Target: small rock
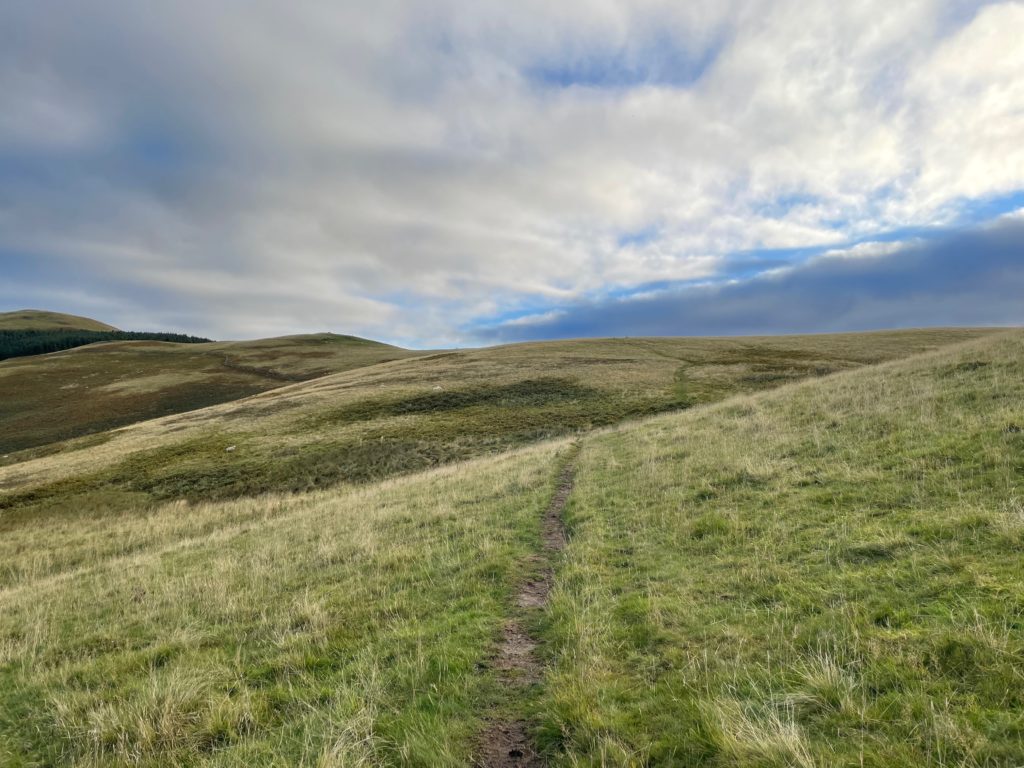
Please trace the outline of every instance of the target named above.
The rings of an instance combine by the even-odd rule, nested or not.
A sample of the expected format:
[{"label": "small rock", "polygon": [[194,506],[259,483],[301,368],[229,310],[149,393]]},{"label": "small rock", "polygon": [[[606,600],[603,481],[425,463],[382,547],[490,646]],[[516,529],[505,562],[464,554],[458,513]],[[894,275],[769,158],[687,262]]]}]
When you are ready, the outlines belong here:
[{"label": "small rock", "polygon": [[1024,428],[1017,424],[1011,423],[1005,430],[1006,433],[1015,434],[1019,433],[1024,432]]}]

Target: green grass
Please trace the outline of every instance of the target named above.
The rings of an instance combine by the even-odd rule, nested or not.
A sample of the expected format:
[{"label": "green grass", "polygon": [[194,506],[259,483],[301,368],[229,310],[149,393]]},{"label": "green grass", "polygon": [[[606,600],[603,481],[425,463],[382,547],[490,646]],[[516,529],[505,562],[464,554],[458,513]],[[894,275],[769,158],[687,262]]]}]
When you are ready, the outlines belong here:
[{"label": "green grass", "polygon": [[[133,516],[117,521],[119,537],[104,535],[110,522],[80,521],[71,529],[55,523],[4,540],[5,562],[22,568],[0,597],[0,758],[3,765],[466,765],[482,716],[501,694],[492,675],[483,672],[520,562],[537,545],[540,512],[551,490],[557,445],[476,465],[474,473],[447,471],[358,491],[205,507],[171,506],[143,521]],[[39,545],[43,533],[50,567],[31,571],[40,561],[24,550]]]},{"label": "green grass", "polygon": [[354,337],[325,334],[253,341],[186,344],[158,342],[117,342],[97,344],[48,355],[0,361],[0,456],[36,449],[42,450],[5,459],[19,460],[46,452],[52,444],[158,417],[185,412],[235,400],[298,381],[419,354]]},{"label": "green grass", "polygon": [[540,717],[542,737],[563,765],[793,765],[1018,765],[1024,762],[1024,517],[1024,437],[1014,426],[1024,422],[1024,336],[1017,334],[925,358],[862,371],[612,433],[585,441],[568,518],[573,534],[547,626],[551,667]]},{"label": "green grass", "polygon": [[[940,345],[936,336],[847,337],[773,340],[623,340],[509,347],[399,361],[278,389],[245,401],[150,423],[0,470],[7,489],[0,524],[0,764],[16,766],[471,765],[480,733],[494,712],[528,719],[549,763],[569,766],[1004,766],[1024,763],[1024,505],[1024,333],[999,333],[902,361],[861,368],[872,359]],[[684,364],[690,402],[740,391],[725,401],[579,435],[576,484],[565,514],[572,538],[557,564],[550,606],[528,622],[542,641],[543,681],[511,701],[492,660],[521,579],[536,567],[541,518],[570,445],[557,439],[507,453],[517,442],[618,421],[637,403],[681,403],[678,374]],[[409,471],[409,459],[390,442],[403,436],[421,445],[507,452],[415,474],[355,486],[332,474],[340,466],[384,466],[380,476]],[[233,499],[291,483],[307,488],[314,465],[334,489]],[[763,393],[771,364],[797,381]],[[821,378],[823,366],[846,372]]]},{"label": "green grass", "polygon": [[[282,370],[286,356],[338,349],[337,365],[362,363],[358,369],[282,388],[282,381],[259,379],[259,386],[275,388],[260,396],[146,423],[123,431],[47,445],[0,460],[0,509],[19,520],[76,506],[88,514],[139,505],[140,493],[152,501],[231,499],[271,492],[295,492],[377,480],[666,411],[671,411],[910,354],[982,335],[985,331],[937,330],[752,339],[613,339],[541,343],[429,354],[383,364],[368,364],[394,348],[314,337],[247,343],[245,368],[255,367],[264,354]],[[241,348],[220,346],[212,358],[200,344],[167,352],[149,345],[55,356],[15,373],[0,364],[0,389],[15,393],[0,408],[11,414],[0,436],[9,431],[36,441],[52,430],[78,429],[83,424],[119,424],[138,417],[144,407],[185,410],[209,401],[237,398],[252,384],[229,377],[220,365],[222,353],[241,358]],[[102,375],[124,377],[78,396],[55,386],[61,381],[91,381]],[[24,408],[17,393],[35,399],[36,406]]]}]

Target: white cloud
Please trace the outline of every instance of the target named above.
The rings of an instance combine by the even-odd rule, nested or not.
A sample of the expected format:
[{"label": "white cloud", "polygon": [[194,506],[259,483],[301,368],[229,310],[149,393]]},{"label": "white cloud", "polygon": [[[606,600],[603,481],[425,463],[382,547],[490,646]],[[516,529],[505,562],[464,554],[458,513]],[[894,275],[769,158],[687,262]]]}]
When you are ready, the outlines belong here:
[{"label": "white cloud", "polygon": [[920,244],[921,240],[906,240],[904,241],[882,242],[864,242],[848,248],[826,250],[818,259],[872,259],[884,257],[902,251],[915,244]]},{"label": "white cloud", "polygon": [[[713,276],[736,250],[837,245],[891,228],[949,221],[961,198],[980,198],[1024,188],[1024,5],[922,0],[907,3],[705,2],[435,2],[310,2],[286,5],[263,0],[145,4],[105,0],[64,9],[56,1],[7,5],[0,13],[0,83],[16,83],[0,92],[0,156],[31,163],[31,174],[0,174],[0,252],[44,254],[50,263],[75,262],[112,279],[96,290],[119,290],[133,318],[155,292],[173,309],[150,306],[155,321],[192,312],[193,330],[222,335],[253,335],[327,327],[395,339],[458,341],[458,328],[540,297],[563,301],[625,285]],[[649,241],[620,244],[624,234],[651,230]],[[558,77],[580,76],[581,84],[564,88]]]},{"label": "white cloud", "polygon": [[525,327],[542,325],[549,322],[557,320],[565,315],[565,312],[560,310],[552,310],[547,312],[534,314],[526,315],[508,320],[502,323],[502,327],[509,328]]}]

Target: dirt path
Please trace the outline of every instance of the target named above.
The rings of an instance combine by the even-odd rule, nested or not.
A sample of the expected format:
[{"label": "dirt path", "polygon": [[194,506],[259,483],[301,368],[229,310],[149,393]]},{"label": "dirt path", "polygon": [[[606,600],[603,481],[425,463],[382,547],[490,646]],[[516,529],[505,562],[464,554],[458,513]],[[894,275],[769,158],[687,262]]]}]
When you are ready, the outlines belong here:
[{"label": "dirt path", "polygon": [[[541,610],[547,605],[554,578],[554,558],[568,543],[562,515],[574,483],[576,447],[561,472],[556,490],[544,514],[542,534],[542,550],[531,557],[526,565],[533,575],[520,586],[516,600],[517,610],[506,624],[502,641],[495,664],[510,699],[518,699],[524,696],[528,687],[542,680],[543,668],[537,657],[538,640],[530,635],[525,620],[529,612]],[[493,720],[481,737],[477,763],[482,768],[536,768],[544,764],[528,735],[528,723],[522,719],[506,718]]]}]

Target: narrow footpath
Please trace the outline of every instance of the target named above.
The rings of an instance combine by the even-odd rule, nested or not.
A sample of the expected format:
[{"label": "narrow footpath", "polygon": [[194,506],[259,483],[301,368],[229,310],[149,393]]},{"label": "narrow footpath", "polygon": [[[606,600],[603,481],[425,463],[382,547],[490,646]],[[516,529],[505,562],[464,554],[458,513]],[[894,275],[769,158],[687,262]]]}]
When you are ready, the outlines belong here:
[{"label": "narrow footpath", "polygon": [[[516,599],[516,609],[505,625],[502,643],[494,663],[510,701],[521,700],[527,695],[528,688],[542,680],[544,668],[537,657],[539,642],[527,629],[527,617],[532,613],[543,610],[547,605],[554,580],[555,557],[566,547],[567,535],[562,515],[574,485],[575,461],[579,446],[573,446],[560,475],[555,492],[544,514],[542,532],[542,549],[524,564],[524,569],[532,574],[519,588]],[[530,737],[528,722],[517,717],[499,717],[491,721],[481,737],[476,764],[482,768],[537,768],[544,764]]]}]

